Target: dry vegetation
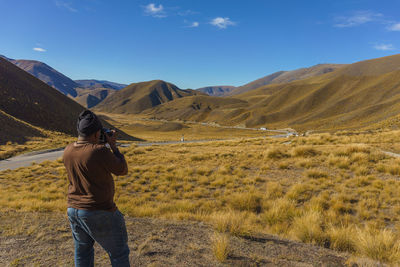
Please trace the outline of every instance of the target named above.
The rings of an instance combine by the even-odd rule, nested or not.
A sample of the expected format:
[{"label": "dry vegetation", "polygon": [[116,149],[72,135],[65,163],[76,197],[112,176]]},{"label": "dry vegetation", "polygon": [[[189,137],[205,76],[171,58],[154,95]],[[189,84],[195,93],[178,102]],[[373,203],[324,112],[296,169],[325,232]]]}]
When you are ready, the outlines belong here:
[{"label": "dry vegetation", "polygon": [[[400,194],[400,160],[383,154],[380,149],[400,140],[400,131],[359,133],[341,132],[334,134],[315,134],[308,137],[292,137],[290,145],[283,139],[262,138],[232,141],[145,147],[133,147],[123,149],[130,167],[128,175],[116,179],[116,202],[121,211],[131,216],[204,221],[213,225],[217,232],[237,236],[246,236],[253,233],[271,233],[287,238],[318,245],[393,264],[400,264]],[[65,211],[67,186],[65,172],[62,162],[58,160],[15,170],[0,172],[0,211]],[[214,238],[214,253],[222,262],[228,250],[228,240],[217,234]]]},{"label": "dry vegetation", "polygon": [[61,148],[66,146],[69,143],[76,139],[69,135],[63,133],[51,131],[40,129],[41,133],[44,137],[29,137],[27,141],[22,143],[12,142],[10,141],[3,145],[0,145],[0,160],[6,159],[17,155],[23,153],[34,151],[49,149]]},{"label": "dry vegetation", "polygon": [[214,126],[211,124],[204,124],[185,121],[175,121],[151,120],[146,117],[141,115],[111,114],[99,113],[103,118],[111,124],[121,129],[127,133],[138,138],[148,141],[179,141],[183,135],[186,140],[207,140],[230,139],[234,139],[248,137],[260,137],[278,134],[266,131],[232,128],[225,128]]}]

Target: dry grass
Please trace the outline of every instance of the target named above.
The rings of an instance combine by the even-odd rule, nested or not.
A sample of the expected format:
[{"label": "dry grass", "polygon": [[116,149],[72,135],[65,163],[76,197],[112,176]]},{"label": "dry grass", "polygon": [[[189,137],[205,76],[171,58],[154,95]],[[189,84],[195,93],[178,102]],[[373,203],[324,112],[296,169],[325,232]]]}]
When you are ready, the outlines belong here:
[{"label": "dry grass", "polygon": [[8,142],[4,145],[0,145],[0,160],[6,159],[19,154],[33,151],[58,148],[64,147],[75,139],[74,137],[62,133],[43,130],[40,132],[46,137],[32,137],[26,142],[22,144]]},{"label": "dry grass", "polygon": [[[185,140],[205,140],[232,139],[254,137],[260,137],[274,135],[275,133],[264,131],[249,130],[233,128],[222,128],[214,126],[211,124],[205,124],[186,121],[179,121],[149,120],[146,116],[138,115],[102,114],[107,116],[105,118],[112,116],[112,120],[108,119],[108,122],[129,134],[138,138],[149,141],[180,141],[183,135]],[[178,128],[180,129],[170,130],[174,128]]]},{"label": "dry grass", "polygon": [[212,243],[212,247],[214,255],[219,262],[225,262],[229,254],[229,238],[226,234],[214,233],[215,234],[211,237]]},{"label": "dry grass", "polygon": [[[123,149],[130,167],[128,175],[116,178],[116,201],[119,208],[128,215],[204,221],[212,224],[218,232],[226,234],[243,235],[253,232],[265,232],[316,244],[395,264],[400,263],[398,248],[400,204],[400,181],[397,172],[391,172],[389,167],[398,164],[398,160],[382,154],[379,149],[390,142],[397,142],[398,132],[379,132],[368,134],[318,134],[293,139],[291,144],[283,144],[281,139],[257,139],[147,147],[132,147]],[[12,210],[35,211],[65,211],[67,186],[65,171],[61,161],[56,161],[0,173],[0,211]],[[288,168],[281,168],[283,163]]]}]

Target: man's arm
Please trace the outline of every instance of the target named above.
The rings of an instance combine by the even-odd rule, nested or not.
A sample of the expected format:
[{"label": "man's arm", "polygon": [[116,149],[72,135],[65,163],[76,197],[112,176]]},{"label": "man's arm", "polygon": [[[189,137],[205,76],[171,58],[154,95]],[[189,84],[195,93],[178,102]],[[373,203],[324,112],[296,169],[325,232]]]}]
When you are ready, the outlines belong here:
[{"label": "man's arm", "polygon": [[126,175],[128,172],[128,166],[123,154],[121,153],[120,152],[116,144],[116,138],[117,134],[113,129],[113,134],[111,137],[107,135],[106,136],[108,144],[109,144],[112,151],[113,152],[111,158],[109,155],[106,165],[110,171],[111,172],[116,175]]}]

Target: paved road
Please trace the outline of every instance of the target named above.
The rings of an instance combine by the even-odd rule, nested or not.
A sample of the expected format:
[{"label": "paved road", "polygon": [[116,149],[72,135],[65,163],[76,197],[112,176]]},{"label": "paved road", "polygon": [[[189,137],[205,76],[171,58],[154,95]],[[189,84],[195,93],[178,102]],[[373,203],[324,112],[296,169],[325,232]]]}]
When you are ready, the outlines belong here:
[{"label": "paved road", "polygon": [[[34,163],[39,163],[43,162],[47,160],[56,160],[63,155],[64,148],[58,148],[60,149],[46,150],[40,151],[24,154],[4,160],[0,160],[0,171],[11,169],[11,170],[32,165]],[[144,147],[147,146],[158,145],[181,144],[181,141],[167,141],[165,142],[156,142],[138,143],[135,145]],[[198,140],[186,141],[183,143],[196,143],[218,141],[229,141],[235,139],[223,139],[219,140]],[[289,136],[292,133],[288,132],[286,134],[282,134],[273,136],[267,136],[274,138],[280,138]],[[260,138],[258,137],[254,137],[250,139],[256,138]],[[124,147],[123,143],[121,146]]]}]

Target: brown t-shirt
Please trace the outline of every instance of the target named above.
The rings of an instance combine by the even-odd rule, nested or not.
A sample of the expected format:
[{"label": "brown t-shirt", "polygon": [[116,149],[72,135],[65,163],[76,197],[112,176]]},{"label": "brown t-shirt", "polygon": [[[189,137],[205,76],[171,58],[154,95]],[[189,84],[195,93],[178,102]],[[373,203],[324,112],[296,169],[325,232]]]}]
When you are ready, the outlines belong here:
[{"label": "brown t-shirt", "polygon": [[113,211],[117,209],[113,199],[114,195],[114,181],[111,173],[118,175],[123,175],[127,173],[127,164],[122,154],[118,153],[112,153],[105,145],[86,143],[72,143],[65,148],[63,158],[64,163],[67,173],[69,182],[68,193],[68,207],[87,210],[102,210]]}]

